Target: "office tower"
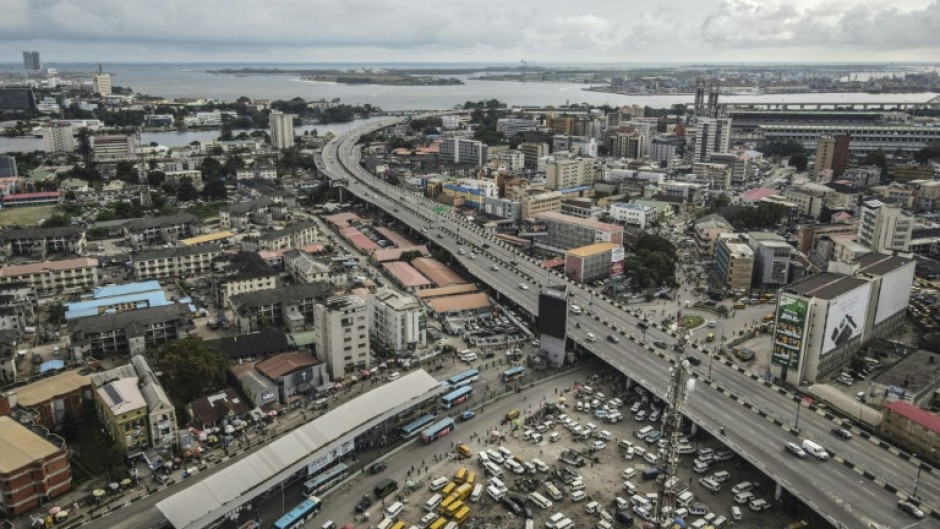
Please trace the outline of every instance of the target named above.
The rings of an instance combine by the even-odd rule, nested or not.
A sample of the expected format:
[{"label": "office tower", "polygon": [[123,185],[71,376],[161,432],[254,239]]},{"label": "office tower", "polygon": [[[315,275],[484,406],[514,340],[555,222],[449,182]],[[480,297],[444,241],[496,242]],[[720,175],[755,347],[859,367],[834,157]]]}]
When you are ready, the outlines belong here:
[{"label": "office tower", "polygon": [[703,84],[701,80],[697,81],[695,95],[693,112],[695,116],[705,116],[705,89]]},{"label": "office tower", "polygon": [[719,113],[718,101],[719,99],[719,88],[717,84],[711,86],[708,97],[708,101],[706,110],[707,116],[713,118],[717,118]]},{"label": "office tower", "polygon": [[278,111],[272,111],[269,119],[271,143],[272,147],[279,149],[284,149],[292,147],[295,140],[293,122],[294,115],[290,114],[286,114]]},{"label": "office tower", "polygon": [[0,156],[0,178],[9,177],[17,177],[18,175],[17,163],[15,158],[11,156]]},{"label": "office tower", "polygon": [[693,161],[700,162],[707,162],[710,153],[724,153],[729,152],[730,148],[731,118],[698,118],[696,125],[695,149]]},{"label": "office tower", "polygon": [[858,231],[858,242],[870,248],[873,252],[882,253],[891,253],[895,251],[905,252],[909,249],[914,218],[898,205],[884,203],[878,200],[870,200],[863,203]]},{"label": "office tower", "polygon": [[109,96],[112,92],[112,88],[110,74],[96,74],[93,78],[93,91],[103,96]]},{"label": "office tower", "polygon": [[818,180],[821,173],[832,168],[833,157],[836,143],[835,137],[827,136],[817,138],[817,146],[813,171],[813,175],[814,179]]},{"label": "office tower", "polygon": [[841,177],[847,168],[849,159],[849,149],[851,140],[851,136],[846,134],[835,136],[835,143],[832,161],[832,168],[834,176]]},{"label": "office tower", "polygon": [[42,69],[41,59],[38,51],[23,51],[22,53],[24,62],[24,66],[27,71],[38,71]]}]

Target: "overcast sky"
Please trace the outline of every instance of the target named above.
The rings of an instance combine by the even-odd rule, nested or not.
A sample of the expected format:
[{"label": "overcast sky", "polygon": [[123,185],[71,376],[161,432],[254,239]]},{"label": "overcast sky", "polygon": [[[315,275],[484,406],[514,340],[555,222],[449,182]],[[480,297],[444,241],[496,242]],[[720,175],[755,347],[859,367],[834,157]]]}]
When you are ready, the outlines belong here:
[{"label": "overcast sky", "polygon": [[668,2],[641,0],[161,0],[0,0],[0,62],[20,62],[22,50],[40,50],[44,62],[497,62],[516,63],[523,59],[532,62],[656,63],[661,62],[745,62],[940,61],[940,0],[672,0]]}]

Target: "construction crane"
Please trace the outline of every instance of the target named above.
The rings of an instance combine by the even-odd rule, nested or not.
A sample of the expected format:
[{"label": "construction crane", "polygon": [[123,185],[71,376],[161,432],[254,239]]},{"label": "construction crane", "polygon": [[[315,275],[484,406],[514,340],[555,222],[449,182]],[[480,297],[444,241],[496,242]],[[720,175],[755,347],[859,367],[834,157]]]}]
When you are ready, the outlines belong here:
[{"label": "construction crane", "polygon": [[653,521],[661,528],[669,529],[673,527],[671,516],[676,510],[676,498],[672,490],[678,483],[678,468],[679,458],[678,449],[681,432],[682,411],[689,393],[692,391],[694,382],[689,380],[690,364],[683,356],[685,345],[690,333],[683,329],[679,331],[682,315],[681,309],[677,314],[677,320],[672,326],[674,331],[678,330],[678,341],[674,346],[675,361],[670,370],[670,382],[666,395],[662,430],[663,434],[662,439],[666,440],[665,452],[662,456],[665,463],[664,473],[661,477],[657,500],[653,513]]}]

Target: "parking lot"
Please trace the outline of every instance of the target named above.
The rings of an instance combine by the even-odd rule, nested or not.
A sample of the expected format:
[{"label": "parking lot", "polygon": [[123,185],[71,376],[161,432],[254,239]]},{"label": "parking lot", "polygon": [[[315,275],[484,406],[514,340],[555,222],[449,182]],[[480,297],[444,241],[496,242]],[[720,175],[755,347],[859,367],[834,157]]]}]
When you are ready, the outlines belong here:
[{"label": "parking lot", "polygon": [[[559,512],[572,521],[572,527],[608,529],[601,521],[607,519],[611,528],[639,526],[644,520],[643,498],[659,492],[661,482],[654,474],[663,464],[655,459],[659,444],[653,434],[652,442],[636,437],[642,431],[655,430],[658,424],[647,420],[662,406],[640,392],[623,389],[622,377],[604,382],[595,377],[587,388],[579,386],[560,391],[554,402],[529,403],[521,412],[517,418],[490,425],[474,424],[476,436],[463,427],[459,438],[446,440],[454,447],[451,457],[432,463],[430,475],[421,482],[422,487],[408,495],[399,520],[423,529],[436,520],[425,507],[428,499],[442,492],[429,490],[430,484],[437,476],[453,480],[462,467],[482,486],[479,498],[467,496],[463,501],[470,509],[468,520],[473,524],[521,524],[527,510],[532,516],[536,527],[564,529],[566,523],[550,519]],[[774,484],[707,435],[694,433],[686,423],[678,479],[667,485],[681,501],[677,514],[685,517],[689,527],[783,527],[798,520],[817,521],[816,516],[803,507],[799,515],[786,513],[782,502],[774,500]],[[619,412],[624,417],[616,422],[606,421],[601,415]],[[750,507],[753,500],[764,500],[767,510],[756,511]],[[551,502],[543,509],[533,491]],[[490,485],[504,485],[504,492],[489,491]],[[732,505],[741,511],[737,520],[732,513]],[[470,449],[460,456],[460,444]],[[745,492],[735,498],[732,489]],[[605,406],[609,409],[597,414],[596,409]],[[635,420],[641,411],[646,420]]]}]

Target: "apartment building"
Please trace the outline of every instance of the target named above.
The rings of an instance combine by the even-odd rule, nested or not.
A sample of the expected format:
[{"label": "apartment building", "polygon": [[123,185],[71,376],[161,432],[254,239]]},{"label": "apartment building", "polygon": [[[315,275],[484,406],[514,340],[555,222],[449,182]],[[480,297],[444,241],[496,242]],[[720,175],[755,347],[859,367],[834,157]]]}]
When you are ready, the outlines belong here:
[{"label": "apartment building", "polygon": [[617,225],[606,223],[591,219],[583,219],[559,213],[546,212],[535,215],[536,220],[545,224],[548,233],[543,242],[547,245],[562,249],[576,248],[599,242],[610,242],[618,244],[623,244],[623,228]]},{"label": "apartment building", "polygon": [[754,252],[747,243],[742,241],[739,235],[731,233],[720,234],[715,244],[715,264],[718,275],[721,279],[724,287],[729,291],[740,293],[745,293],[750,290],[755,263]]},{"label": "apartment building", "polygon": [[219,211],[220,228],[227,229],[247,230],[254,225],[269,226],[272,221],[283,217],[284,206],[277,204],[274,200],[267,198],[256,200],[240,202],[230,205]]},{"label": "apartment building", "polygon": [[647,136],[636,130],[630,131],[617,131],[611,132],[608,136],[608,151],[610,156],[614,158],[637,159],[641,159],[645,157],[647,150]]},{"label": "apartment building", "polygon": [[100,162],[126,160],[133,159],[136,155],[136,143],[134,137],[123,135],[98,135],[93,137],[93,150],[95,160]]},{"label": "apartment building", "polygon": [[125,238],[131,246],[137,247],[171,243],[175,243],[180,240],[188,238],[198,234],[198,222],[195,216],[188,213],[174,215],[137,219],[122,224]]},{"label": "apartment building", "polygon": [[312,244],[318,241],[319,231],[317,224],[313,221],[289,225],[283,229],[265,230],[257,237],[246,237],[242,239],[242,249],[246,251],[279,250],[285,250],[295,248],[301,248]]},{"label": "apartment building", "polygon": [[249,333],[276,327],[283,327],[291,331],[299,331],[314,323],[315,306],[333,293],[334,286],[328,283],[317,282],[262,290],[234,295],[229,299],[229,306],[235,314],[235,323],[242,332]]},{"label": "apartment building", "polygon": [[75,149],[74,133],[72,123],[68,121],[52,121],[47,123],[43,124],[42,129],[43,143],[45,152],[50,153],[73,153]]},{"label": "apartment building", "polygon": [[93,92],[105,97],[112,94],[112,83],[110,74],[104,73],[100,73],[93,75]]},{"label": "apartment building", "polygon": [[522,210],[521,203],[508,198],[486,197],[484,201],[483,211],[488,215],[501,218],[517,221],[522,218],[521,213]]},{"label": "apartment building", "polygon": [[619,244],[607,242],[602,242],[571,249],[565,252],[565,272],[572,280],[584,283],[611,277],[614,252],[618,253],[621,265],[623,260],[623,247]]},{"label": "apartment building", "polygon": [[99,419],[116,443],[128,452],[149,448],[170,451],[177,447],[178,437],[176,410],[143,354],[132,355],[129,363],[107,371],[95,373],[90,376]]},{"label": "apartment building", "polygon": [[676,158],[682,158],[685,147],[685,137],[677,136],[656,136],[649,143],[649,158],[653,161],[661,163],[666,163]]},{"label": "apartment building", "polygon": [[0,417],[0,509],[6,517],[11,518],[21,515],[69,491],[72,483],[68,451],[62,438],[53,434],[42,436],[10,417]]},{"label": "apartment building", "polygon": [[73,358],[80,361],[88,357],[101,358],[117,355],[129,355],[142,354],[163,344],[186,336],[194,327],[188,308],[178,303],[173,304],[70,320],[67,324]]},{"label": "apartment building", "polygon": [[146,279],[181,278],[189,278],[208,273],[211,269],[212,261],[223,253],[218,245],[207,244],[203,245],[176,247],[132,253],[130,258],[135,278],[139,280]]},{"label": "apartment building", "polygon": [[73,369],[39,379],[24,385],[17,386],[4,392],[2,397],[11,408],[21,407],[38,413],[33,419],[33,423],[49,429],[55,429],[63,423],[68,414],[74,419],[81,418],[85,413],[83,405],[92,400],[90,378]]},{"label": "apartment building", "polygon": [[762,288],[774,288],[786,285],[789,281],[791,259],[795,249],[782,237],[775,233],[765,232],[749,232],[748,237],[748,246],[754,251],[754,266],[753,285]]},{"label": "apartment building", "polygon": [[323,303],[316,305],[315,323],[316,333],[316,350],[319,357],[326,361],[331,379],[338,380],[371,367],[369,319],[368,304],[355,295],[332,297]]},{"label": "apartment building", "polygon": [[441,163],[452,164],[459,164],[479,166],[484,164],[486,151],[486,147],[481,141],[456,137],[444,138],[440,146],[440,157]]},{"label": "apartment building", "polygon": [[271,145],[274,149],[286,149],[294,146],[295,140],[295,131],[293,123],[294,115],[290,114],[286,114],[278,111],[272,111],[269,118]]},{"label": "apartment building", "polygon": [[696,220],[694,224],[694,237],[698,251],[700,256],[710,259],[714,256],[715,243],[720,235],[733,232],[734,228],[725,218],[717,214],[710,214]]},{"label": "apartment building", "polygon": [[551,191],[531,190],[524,193],[520,199],[520,214],[522,219],[526,219],[533,218],[543,213],[560,212],[563,195],[557,191]]},{"label": "apartment building", "polygon": [[251,167],[239,169],[236,172],[236,180],[254,179],[277,180],[277,171],[275,166],[270,164],[259,164]]},{"label": "apartment building", "polygon": [[538,166],[538,160],[550,154],[550,147],[547,143],[541,142],[525,142],[519,145],[519,150],[523,153],[524,159],[524,168],[530,170],[535,170]]},{"label": "apartment building", "polygon": [[707,162],[711,153],[727,153],[730,149],[730,142],[732,122],[731,118],[714,118],[700,117],[696,119],[693,162]]},{"label": "apartment building", "polygon": [[381,287],[368,296],[369,327],[373,343],[394,354],[399,354],[403,352],[427,346],[426,330],[426,320],[423,309],[415,297],[398,291],[388,287]]},{"label": "apartment building", "polygon": [[52,255],[84,255],[86,247],[86,239],[85,228],[78,226],[65,226],[63,227],[41,228],[17,228],[0,230],[0,249],[5,257],[28,257],[38,259],[45,259]]},{"label": "apartment building", "polygon": [[275,288],[280,285],[278,273],[261,257],[256,253],[243,251],[235,254],[223,254],[213,260],[211,277],[217,304],[221,306],[228,306],[230,298],[235,295]]},{"label": "apartment building", "polygon": [[913,216],[903,210],[899,205],[887,204],[878,200],[870,200],[863,203],[858,228],[858,242],[868,247],[873,251],[879,253],[890,253],[896,251],[905,252],[909,249],[914,220]]},{"label": "apartment building", "polygon": [[546,179],[545,188],[551,190],[556,190],[589,184],[593,182],[594,178],[591,160],[586,158],[571,158],[567,159],[554,159],[546,164]]},{"label": "apartment building", "polygon": [[0,284],[11,284],[20,283],[27,284],[38,293],[60,293],[68,290],[73,291],[84,290],[97,285],[99,280],[98,271],[98,260],[89,258],[77,258],[59,261],[48,261],[17,265],[10,265],[0,268]]},{"label": "apartment building", "polygon": [[884,438],[887,438],[914,453],[921,454],[930,463],[934,465],[940,464],[940,416],[918,407],[906,401],[897,401],[884,404],[885,411],[878,428]]},{"label": "apartment building", "polygon": [[305,251],[295,249],[284,252],[283,257],[285,271],[289,273],[294,282],[298,284],[323,282],[337,285],[346,283],[348,277],[345,270],[336,271],[328,264],[318,260]]}]

